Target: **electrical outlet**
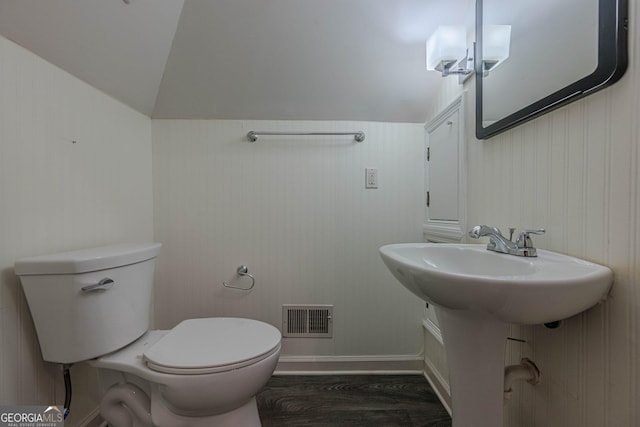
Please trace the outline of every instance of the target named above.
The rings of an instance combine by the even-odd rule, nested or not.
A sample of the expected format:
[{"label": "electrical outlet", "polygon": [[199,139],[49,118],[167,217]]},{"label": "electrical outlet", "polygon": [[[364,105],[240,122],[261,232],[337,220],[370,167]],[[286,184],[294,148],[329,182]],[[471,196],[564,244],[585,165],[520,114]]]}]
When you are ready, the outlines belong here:
[{"label": "electrical outlet", "polygon": [[375,189],[378,188],[378,172],[377,168],[366,168],[365,171],[365,188],[371,189]]}]

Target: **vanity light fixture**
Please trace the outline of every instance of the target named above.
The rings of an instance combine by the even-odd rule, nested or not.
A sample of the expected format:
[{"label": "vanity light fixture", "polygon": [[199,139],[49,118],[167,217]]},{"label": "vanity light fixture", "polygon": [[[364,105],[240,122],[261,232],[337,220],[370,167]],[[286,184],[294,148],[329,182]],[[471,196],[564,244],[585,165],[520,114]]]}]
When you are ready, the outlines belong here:
[{"label": "vanity light fixture", "polygon": [[511,25],[486,25],[483,30],[483,48],[482,57],[483,73],[486,75],[489,71],[494,69],[509,57],[511,30]]},{"label": "vanity light fixture", "polygon": [[471,49],[471,55],[466,43],[466,31],[464,26],[440,26],[436,30],[429,38],[426,43],[426,66],[427,70],[441,72],[443,77],[451,75],[460,75],[460,84],[473,73],[473,49]]}]

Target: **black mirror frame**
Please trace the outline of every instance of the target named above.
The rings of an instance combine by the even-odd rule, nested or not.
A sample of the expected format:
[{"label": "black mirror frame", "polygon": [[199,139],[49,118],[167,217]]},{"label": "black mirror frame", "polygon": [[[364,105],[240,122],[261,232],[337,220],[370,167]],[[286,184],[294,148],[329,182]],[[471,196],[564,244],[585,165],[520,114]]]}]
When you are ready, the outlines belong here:
[{"label": "black mirror frame", "polygon": [[591,74],[483,128],[482,114],[483,98],[482,55],[483,12],[483,0],[476,0],[476,62],[475,66],[476,84],[476,138],[481,139],[487,139],[523,123],[604,88],[618,81],[626,71],[628,60],[627,46],[628,32],[628,0],[599,0],[598,64],[596,70]]}]

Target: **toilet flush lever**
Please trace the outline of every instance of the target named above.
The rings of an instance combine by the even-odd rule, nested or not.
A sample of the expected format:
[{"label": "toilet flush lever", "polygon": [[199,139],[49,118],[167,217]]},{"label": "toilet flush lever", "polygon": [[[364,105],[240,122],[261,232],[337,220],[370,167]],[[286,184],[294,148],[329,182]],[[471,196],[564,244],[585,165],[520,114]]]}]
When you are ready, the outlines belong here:
[{"label": "toilet flush lever", "polygon": [[97,283],[85,286],[84,286],[80,289],[84,292],[103,292],[111,288],[115,282],[110,278],[104,278]]},{"label": "toilet flush lever", "polygon": [[237,276],[241,277],[245,276],[251,278],[251,285],[248,287],[244,287],[234,286],[232,281],[228,283],[223,280],[223,286],[229,288],[247,291],[252,289],[255,285],[255,280],[254,276],[248,273],[248,267],[245,265],[240,265],[237,269]]}]

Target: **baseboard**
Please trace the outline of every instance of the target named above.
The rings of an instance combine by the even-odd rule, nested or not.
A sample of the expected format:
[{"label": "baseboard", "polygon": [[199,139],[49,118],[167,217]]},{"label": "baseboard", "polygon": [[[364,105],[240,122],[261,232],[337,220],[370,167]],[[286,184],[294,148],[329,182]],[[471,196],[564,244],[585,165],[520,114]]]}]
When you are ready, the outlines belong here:
[{"label": "baseboard", "polygon": [[424,360],[424,375],[441,402],[449,414],[450,415],[452,414],[451,405],[451,396],[449,386],[445,379],[433,367],[428,360]]},{"label": "baseboard", "polygon": [[[441,333],[439,327],[433,323],[430,319],[424,319],[423,324],[425,331],[425,340],[424,375],[427,380],[443,405],[451,416],[451,394],[446,372],[443,375],[442,366],[438,367],[444,362],[440,359],[439,363],[433,363],[431,356],[442,359],[445,353],[438,355],[438,350],[444,352],[444,346]],[[427,340],[427,334],[435,339],[435,342]],[[440,346],[437,349],[431,348],[430,345]]]},{"label": "baseboard", "polygon": [[101,418],[99,407],[96,407],[79,422],[76,427],[106,427],[107,423]]},{"label": "baseboard", "polygon": [[421,374],[423,370],[423,355],[400,355],[378,356],[286,356],[281,356],[275,371],[274,375],[332,375],[339,374],[343,375],[354,374]]}]

